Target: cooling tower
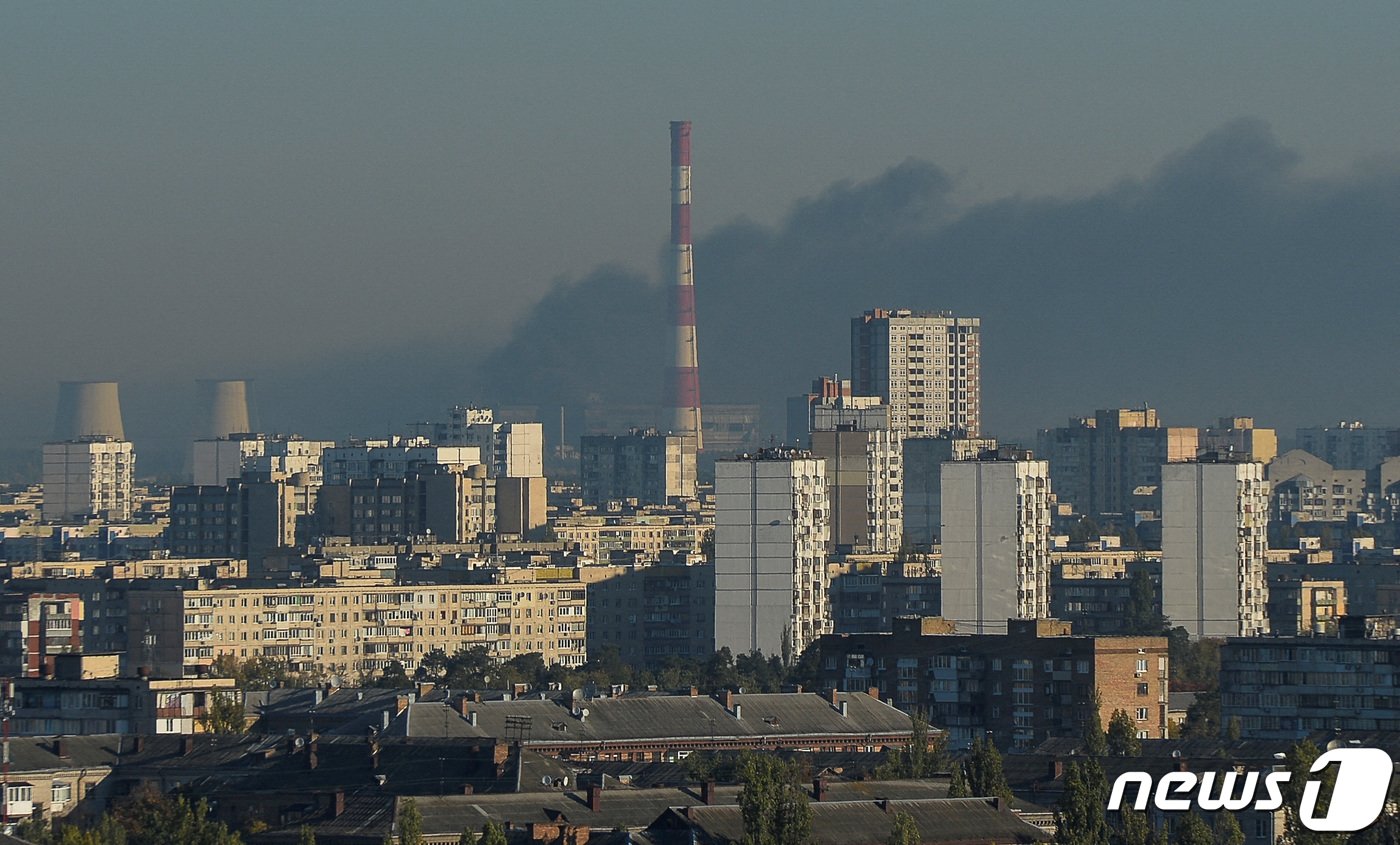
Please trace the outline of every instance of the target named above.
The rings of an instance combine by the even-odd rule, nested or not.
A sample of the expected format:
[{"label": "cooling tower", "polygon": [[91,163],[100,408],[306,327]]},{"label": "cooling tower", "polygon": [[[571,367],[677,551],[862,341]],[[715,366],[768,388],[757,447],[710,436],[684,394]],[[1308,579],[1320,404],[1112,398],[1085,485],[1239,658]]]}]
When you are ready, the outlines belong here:
[{"label": "cooling tower", "polygon": [[60,387],[54,440],[63,441],[90,437],[109,436],[119,440],[125,440],[118,391],[118,383],[114,382],[88,382],[66,381],[60,383]]},{"label": "cooling tower", "polygon": [[248,380],[199,380],[198,384],[204,417],[200,430],[199,437],[206,439],[226,438],[230,435],[252,432],[248,401]]}]

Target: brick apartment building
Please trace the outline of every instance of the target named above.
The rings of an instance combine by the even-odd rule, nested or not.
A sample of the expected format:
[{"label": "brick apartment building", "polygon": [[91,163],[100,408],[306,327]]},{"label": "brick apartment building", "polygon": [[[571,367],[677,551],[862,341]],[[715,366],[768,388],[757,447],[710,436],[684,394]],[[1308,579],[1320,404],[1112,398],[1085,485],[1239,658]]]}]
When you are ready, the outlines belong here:
[{"label": "brick apartment building", "polygon": [[1093,690],[1099,692],[1101,717],[1105,725],[1116,710],[1125,710],[1134,720],[1141,738],[1167,737],[1168,645],[1164,637],[1093,637],[1072,635],[1070,624],[1057,620],[1009,620],[1007,634],[954,634],[952,623],[938,617],[894,619],[893,633],[825,635],[818,642],[822,683],[844,690],[879,689],[880,697],[907,711],[923,710],[935,727],[947,730],[952,747],[966,747],[972,739],[989,733],[999,746],[1024,751],[1051,737],[1078,737],[1091,714]]}]

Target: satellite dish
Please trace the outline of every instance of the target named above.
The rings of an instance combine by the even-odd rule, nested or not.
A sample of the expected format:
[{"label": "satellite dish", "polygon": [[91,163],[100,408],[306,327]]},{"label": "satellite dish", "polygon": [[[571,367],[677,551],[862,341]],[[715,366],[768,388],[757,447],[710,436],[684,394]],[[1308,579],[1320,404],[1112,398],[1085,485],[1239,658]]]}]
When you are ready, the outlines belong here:
[{"label": "satellite dish", "polygon": [[581,716],[586,717],[590,715],[590,710],[587,708],[582,708],[580,712]]},{"label": "satellite dish", "polygon": [[544,775],[541,779],[541,784],[544,786],[551,786],[555,785],[553,779],[548,775]]},{"label": "satellite dish", "polygon": [[1181,751],[1178,749],[1172,751],[1171,756],[1174,758],[1179,758],[1182,756]]},{"label": "satellite dish", "polygon": [[584,692],[582,688],[573,688],[571,696],[572,700],[576,701],[580,700],[584,698]]}]

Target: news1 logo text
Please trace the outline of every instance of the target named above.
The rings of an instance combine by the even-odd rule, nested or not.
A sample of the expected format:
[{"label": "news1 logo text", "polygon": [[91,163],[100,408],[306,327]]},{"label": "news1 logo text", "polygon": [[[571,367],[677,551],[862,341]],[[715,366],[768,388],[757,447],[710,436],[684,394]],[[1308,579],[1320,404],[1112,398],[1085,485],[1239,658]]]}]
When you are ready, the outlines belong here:
[{"label": "news1 logo text", "polygon": [[[1205,812],[1253,810],[1274,812],[1283,806],[1283,786],[1291,780],[1291,771],[1247,772],[1169,772],[1154,780],[1149,773],[1128,771],[1118,776],[1113,785],[1107,809],[1120,810],[1130,786],[1138,788],[1131,805],[1134,810],[1145,810],[1149,802],[1162,812],[1190,811],[1194,806]],[[1384,750],[1373,748],[1335,748],[1319,755],[1310,767],[1310,774],[1319,774],[1335,764],[1336,778],[1329,805],[1321,816],[1317,815],[1322,780],[1310,777],[1305,785],[1296,817],[1307,829],[1318,832],[1355,832],[1370,826],[1385,809],[1393,767],[1392,759]]]}]

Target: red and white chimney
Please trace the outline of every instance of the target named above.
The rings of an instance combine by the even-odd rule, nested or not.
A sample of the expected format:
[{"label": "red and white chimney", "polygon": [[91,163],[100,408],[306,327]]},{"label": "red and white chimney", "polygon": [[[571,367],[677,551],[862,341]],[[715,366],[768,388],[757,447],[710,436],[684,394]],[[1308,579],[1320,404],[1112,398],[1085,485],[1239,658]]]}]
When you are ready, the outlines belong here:
[{"label": "red and white chimney", "polygon": [[673,321],[675,332],[675,355],[669,390],[673,433],[694,437],[697,450],[703,448],[696,329],[691,227],[691,158],[690,135],[691,125],[689,121],[674,121],[670,123],[672,170],[672,216],[671,235],[676,259],[673,292]]}]

